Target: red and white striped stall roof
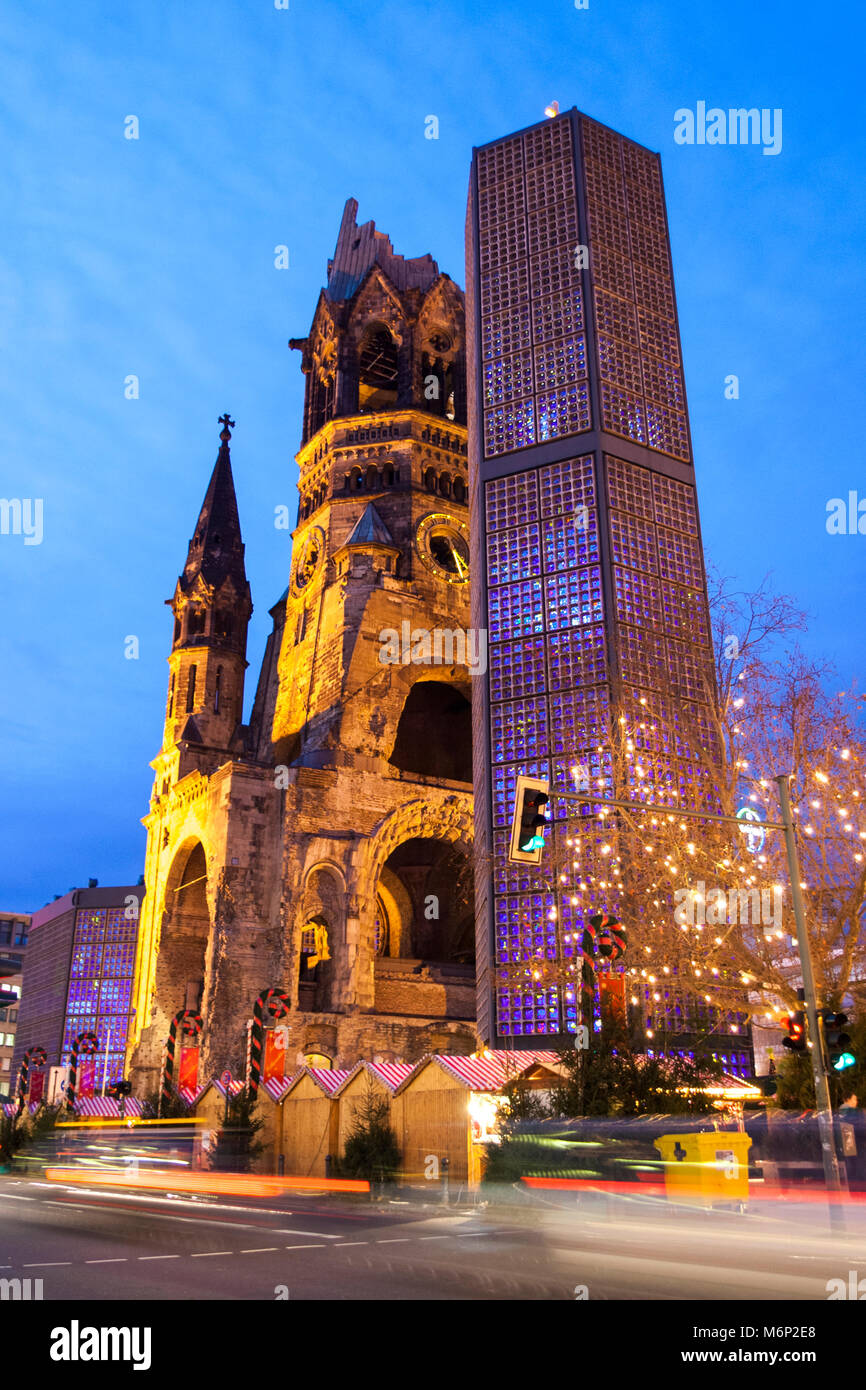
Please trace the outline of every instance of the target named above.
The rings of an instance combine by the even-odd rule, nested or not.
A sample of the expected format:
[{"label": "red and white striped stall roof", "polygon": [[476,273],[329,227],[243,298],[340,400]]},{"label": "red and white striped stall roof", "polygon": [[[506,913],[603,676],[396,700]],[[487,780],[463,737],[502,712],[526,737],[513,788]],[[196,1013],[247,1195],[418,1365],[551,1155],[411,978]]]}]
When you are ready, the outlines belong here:
[{"label": "red and white striped stall roof", "polygon": [[281,1102],[299,1074],[298,1071],[290,1076],[281,1078],[270,1078],[262,1082],[262,1087],[276,1104]]},{"label": "red and white striped stall roof", "polygon": [[362,1071],[382,1082],[393,1094],[399,1086],[406,1082],[415,1071],[418,1064],[401,1062],[372,1062],[362,1059],[344,1074],[345,1080],[341,1085],[341,1089],[350,1081]]},{"label": "red and white striped stall roof", "polygon": [[402,1062],[386,1062],[378,1063],[374,1062],[366,1064],[370,1073],[380,1077],[393,1092],[417,1070],[416,1065]]},{"label": "red and white striped stall roof", "polygon": [[555,1064],[560,1059],[555,1051],[526,1051],[496,1050],[468,1056],[438,1055],[425,1059],[434,1061],[474,1091],[498,1091],[511,1079],[521,1074],[534,1065]]},{"label": "red and white striped stall roof", "polygon": [[334,1069],[308,1067],[304,1069],[329,1095],[333,1095],[349,1076],[352,1069]]},{"label": "red and white striped stall roof", "polygon": [[187,1087],[179,1089],[178,1094],[188,1107],[194,1106],[207,1088],[208,1083],[206,1083],[195,1089]]},{"label": "red and white striped stall roof", "polygon": [[[119,1102],[114,1097],[88,1096],[76,1100],[75,1107],[76,1116],[87,1118],[104,1118],[115,1119],[120,1118]],[[141,1103],[133,1097],[127,1097],[125,1107],[125,1118],[135,1118],[141,1115]]]}]

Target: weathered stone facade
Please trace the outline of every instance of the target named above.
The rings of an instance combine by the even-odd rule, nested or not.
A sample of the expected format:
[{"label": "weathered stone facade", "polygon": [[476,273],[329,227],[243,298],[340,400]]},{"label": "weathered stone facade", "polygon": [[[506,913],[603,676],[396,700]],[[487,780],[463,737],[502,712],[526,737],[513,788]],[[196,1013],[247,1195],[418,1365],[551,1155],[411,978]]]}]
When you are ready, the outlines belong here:
[{"label": "weathered stone facade", "polygon": [[[308,338],[290,343],[301,350],[307,384],[299,487],[301,496],[288,587],[276,604],[249,725],[241,724],[249,598],[231,471],[227,418],[211,483],[172,606],[176,618],[163,746],[156,759],[148,832],[131,1069],[140,1091],[156,1085],[171,1017],[181,1008],[199,1008],[204,1018],[200,1077],[244,1073],[248,1024],[257,994],[273,986],[290,995],[288,1066],[318,1053],[340,1066],[375,1057],[415,1060],[428,1050],[471,1051],[475,1044],[470,671],[462,636],[468,624],[468,537],[463,308],[461,290],[427,257],[404,261],[371,222],[357,228],[351,199]],[[413,661],[405,639],[425,631],[446,635],[431,648],[439,663]],[[388,632],[403,642],[398,659],[383,660]]]}]

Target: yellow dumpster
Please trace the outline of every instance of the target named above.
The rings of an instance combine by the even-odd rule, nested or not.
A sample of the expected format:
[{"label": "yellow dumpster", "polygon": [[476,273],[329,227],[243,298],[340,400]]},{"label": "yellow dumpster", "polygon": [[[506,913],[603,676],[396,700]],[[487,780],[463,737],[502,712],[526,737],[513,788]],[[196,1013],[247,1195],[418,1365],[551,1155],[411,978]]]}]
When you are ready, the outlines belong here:
[{"label": "yellow dumpster", "polygon": [[746,1132],[712,1131],[660,1136],[654,1143],[665,1166],[665,1184],[667,1196],[676,1201],[709,1207],[715,1204],[730,1203],[743,1207],[748,1198],[748,1152],[752,1141]]}]

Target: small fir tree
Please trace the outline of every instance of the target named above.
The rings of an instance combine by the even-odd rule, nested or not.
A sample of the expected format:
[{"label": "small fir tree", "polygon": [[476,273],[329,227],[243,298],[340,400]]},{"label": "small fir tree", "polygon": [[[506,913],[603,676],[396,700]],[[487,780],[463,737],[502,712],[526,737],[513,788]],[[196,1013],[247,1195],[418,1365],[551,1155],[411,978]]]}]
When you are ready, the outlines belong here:
[{"label": "small fir tree", "polygon": [[401,1157],[397,1136],[390,1124],[390,1108],[386,1099],[378,1095],[371,1079],[368,1076],[366,1091],[355,1107],[351,1129],[347,1139],[339,1170],[346,1175],[365,1179],[372,1183],[392,1180],[400,1164]]}]

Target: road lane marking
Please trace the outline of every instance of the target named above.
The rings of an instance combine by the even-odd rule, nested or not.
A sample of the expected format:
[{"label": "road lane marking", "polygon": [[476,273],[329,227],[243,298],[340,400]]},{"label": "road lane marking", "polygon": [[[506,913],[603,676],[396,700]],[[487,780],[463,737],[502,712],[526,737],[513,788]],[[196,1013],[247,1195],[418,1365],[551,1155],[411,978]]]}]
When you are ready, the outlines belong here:
[{"label": "road lane marking", "polygon": [[347,1248],[351,1246],[356,1246],[365,1245],[369,1243],[368,1241],[358,1241],[354,1242],[344,1242],[331,1247],[335,1249],[340,1248]]},{"label": "road lane marking", "polygon": [[52,1267],[67,1266],[71,1265],[72,1261],[63,1261],[61,1262],[38,1262],[26,1263],[22,1265],[22,1268]]},{"label": "road lane marking", "polygon": [[176,1254],[166,1254],[162,1255],[158,1255],[143,1257],[137,1257],[137,1259],[141,1261],[150,1260],[155,1260],[174,1259],[181,1258],[181,1256]]},{"label": "road lane marking", "polygon": [[195,1252],[190,1255],[191,1258],[198,1258],[214,1256],[226,1256],[231,1255],[236,1252],[228,1251],[219,1251],[215,1252]]},{"label": "road lane marking", "polygon": [[443,1235],[432,1235],[419,1237],[419,1240],[431,1240],[448,1239],[452,1238],[451,1236],[442,1234]]},{"label": "road lane marking", "polygon": [[319,1243],[312,1244],[302,1244],[287,1246],[283,1247],[288,1250],[318,1248],[328,1248]]},{"label": "road lane marking", "polygon": [[0,1193],[0,1197],[7,1200],[16,1200],[33,1201],[38,1200],[34,1197],[26,1196],[15,1194],[7,1193]]},{"label": "road lane marking", "polygon": [[263,1247],[261,1248],[254,1248],[242,1250],[237,1253],[266,1253],[276,1251],[279,1247]]},{"label": "road lane marking", "polygon": [[89,1260],[84,1261],[85,1264],[95,1264],[119,1262],[127,1262],[127,1257],[113,1257],[111,1258],[105,1258]]},{"label": "road lane marking", "polygon": [[375,1243],[409,1243],[409,1238],[388,1238],[386,1239],[380,1239]]},{"label": "road lane marking", "polygon": [[309,1235],[321,1240],[332,1240],[336,1241],[340,1239],[340,1234],[331,1234],[312,1231],[289,1229],[275,1229],[274,1233],[287,1234],[296,1234]]}]

